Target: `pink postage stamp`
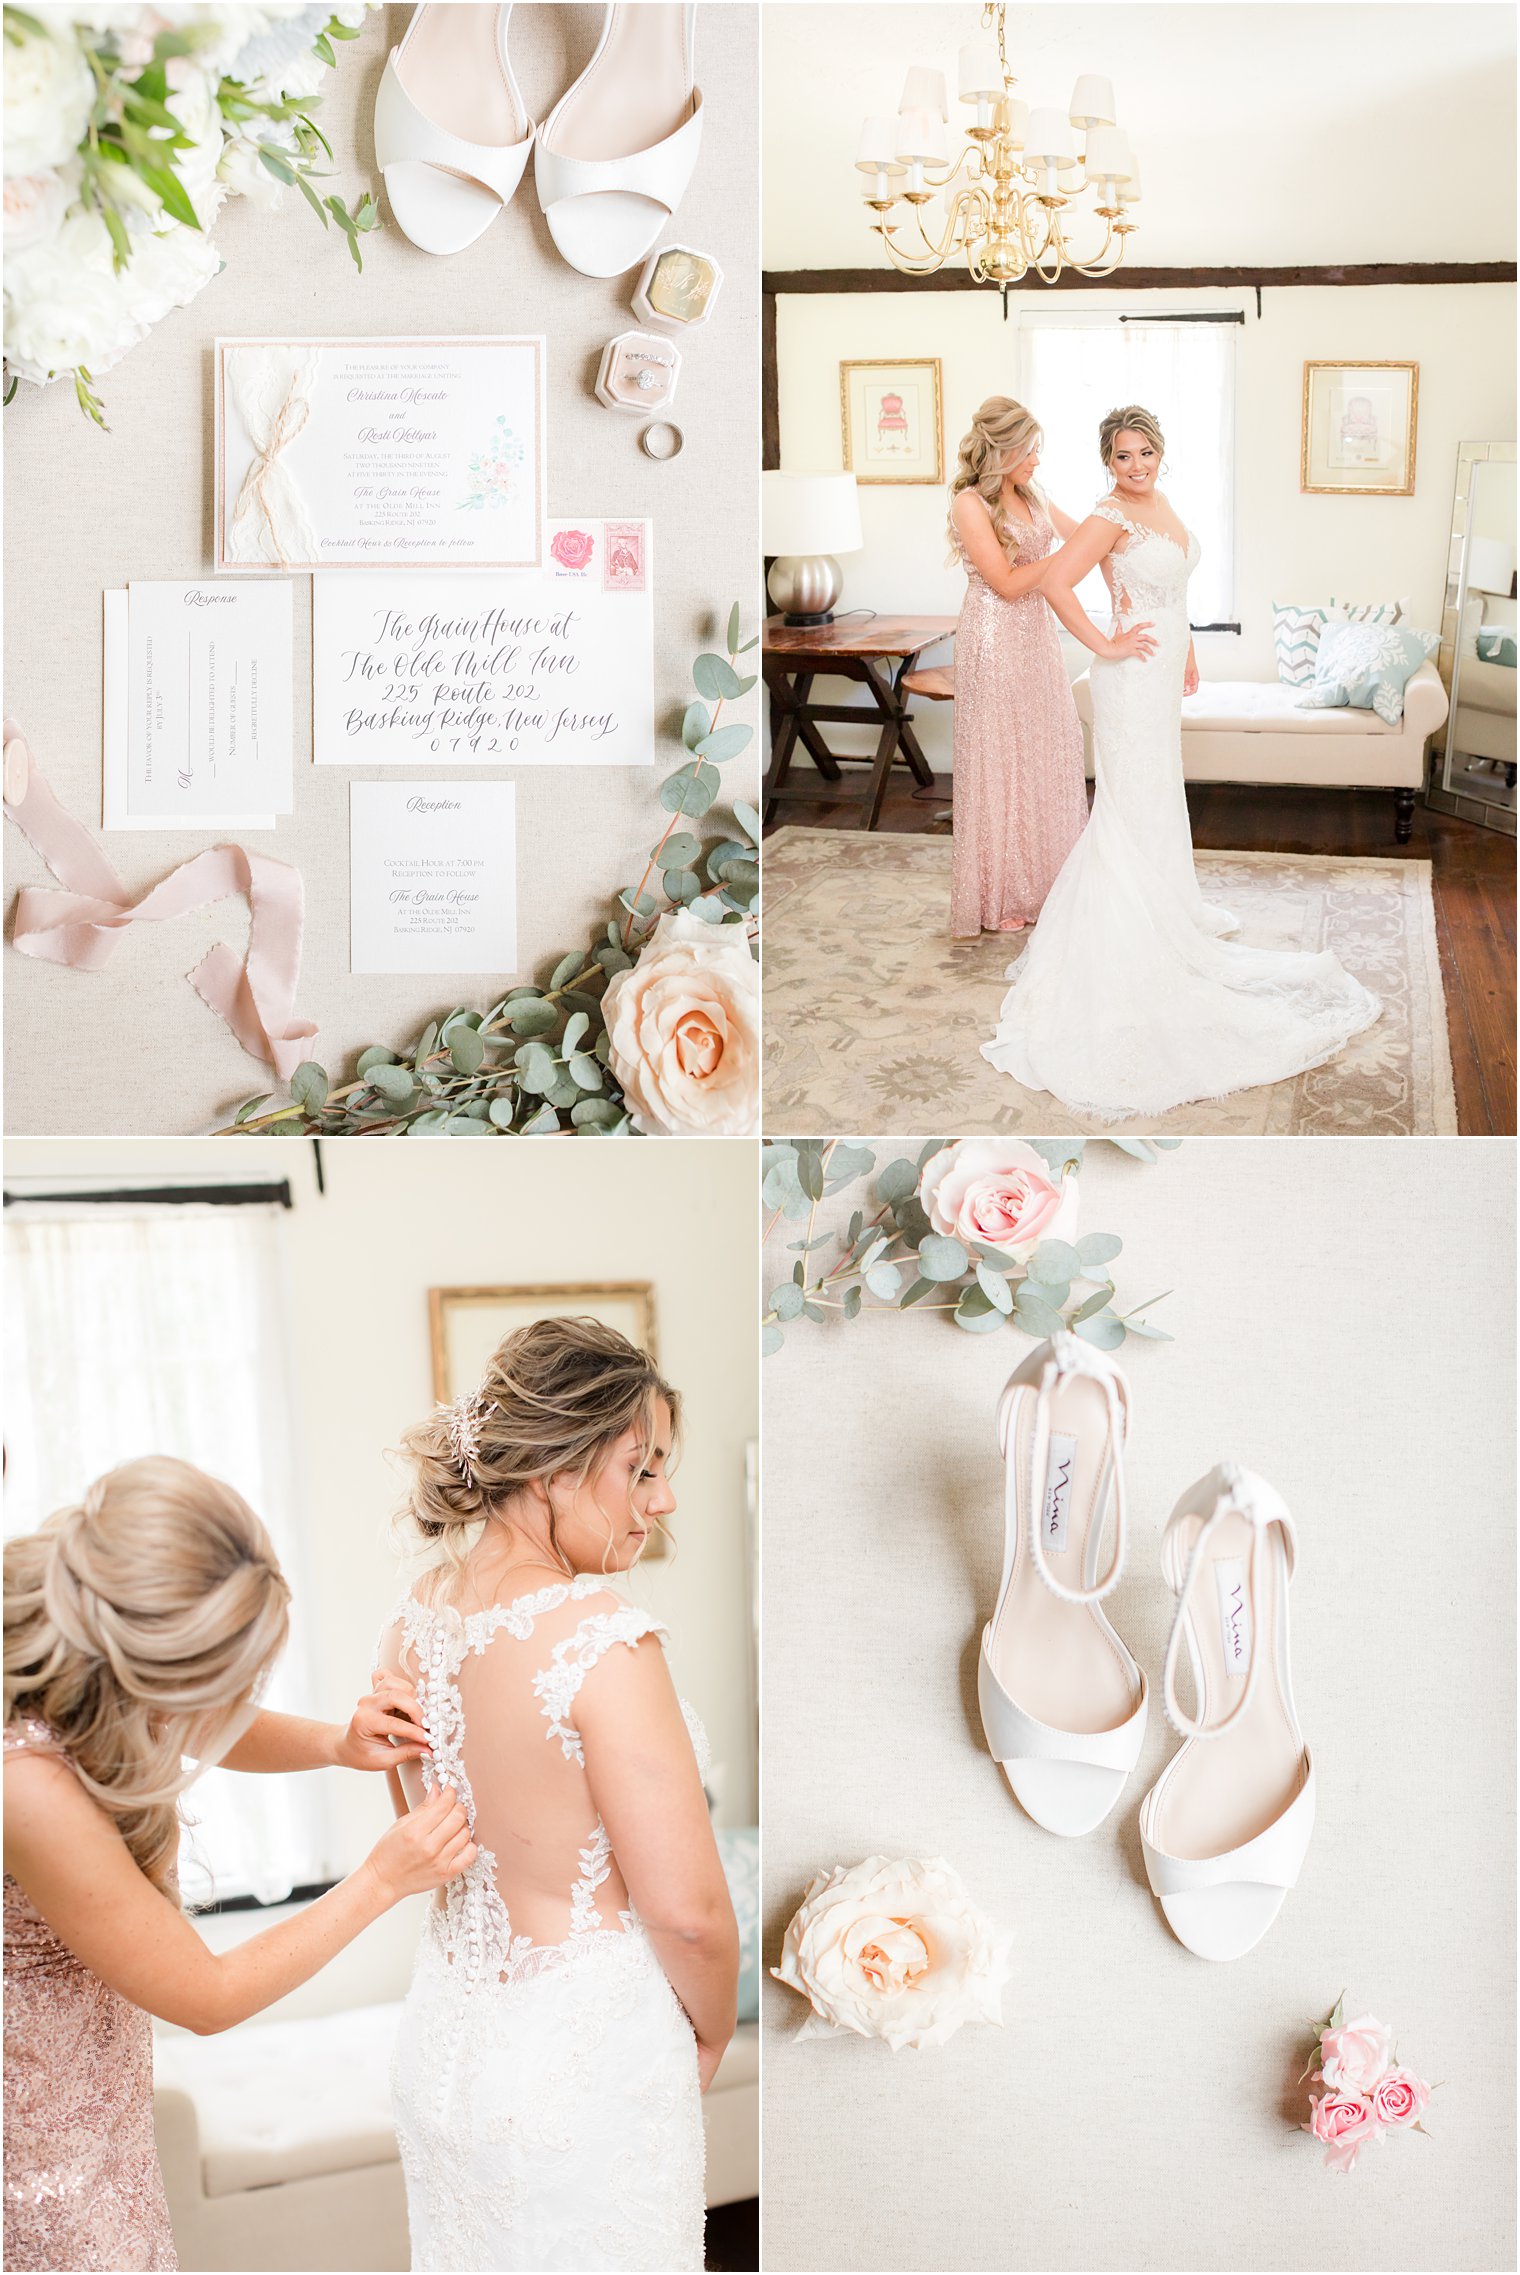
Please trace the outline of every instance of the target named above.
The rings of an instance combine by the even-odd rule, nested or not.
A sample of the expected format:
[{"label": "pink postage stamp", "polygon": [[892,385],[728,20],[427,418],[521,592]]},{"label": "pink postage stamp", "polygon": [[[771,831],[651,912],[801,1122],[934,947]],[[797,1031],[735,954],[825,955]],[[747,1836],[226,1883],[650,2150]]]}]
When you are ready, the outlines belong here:
[{"label": "pink postage stamp", "polygon": [[646,585],[645,525],[641,522],[607,521],[604,531],[603,580],[606,591],[644,592]]}]

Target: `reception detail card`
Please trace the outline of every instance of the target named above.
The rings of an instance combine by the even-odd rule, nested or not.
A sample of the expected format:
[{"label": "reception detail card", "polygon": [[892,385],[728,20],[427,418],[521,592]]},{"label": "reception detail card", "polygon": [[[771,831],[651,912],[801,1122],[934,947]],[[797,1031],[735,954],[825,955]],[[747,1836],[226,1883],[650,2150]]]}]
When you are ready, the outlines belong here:
[{"label": "reception detail card", "polygon": [[292,811],[292,597],[290,584],[207,581],[192,583],[134,582],[127,591],[105,593],[104,820],[106,828],[271,828],[276,815]]},{"label": "reception detail card", "polygon": [[452,765],[461,764],[649,765],[654,759],[651,524],[583,518],[548,523],[547,563],[535,573],[467,576],[323,573],[314,580],[313,679],[314,758],[318,764]]},{"label": "reception detail card", "polygon": [[540,337],[493,336],[394,340],[225,339],[215,342],[215,565],[218,570],[280,574],[326,567],[534,568],[544,561],[544,340]]},{"label": "reception detail card", "polygon": [[355,973],[514,974],[517,964],[515,882],[515,792],[510,783],[430,780],[424,783],[354,782],[351,786],[351,968]]}]

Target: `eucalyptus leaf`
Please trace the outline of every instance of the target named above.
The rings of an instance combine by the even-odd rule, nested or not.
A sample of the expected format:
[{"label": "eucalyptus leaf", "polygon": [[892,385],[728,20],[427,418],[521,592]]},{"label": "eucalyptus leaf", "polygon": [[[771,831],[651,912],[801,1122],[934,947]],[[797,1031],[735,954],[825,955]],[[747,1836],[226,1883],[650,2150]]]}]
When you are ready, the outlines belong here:
[{"label": "eucalyptus leaf", "polygon": [[1126,1316],[1124,1323],[1128,1333],[1145,1339],[1170,1341],[1175,1339],[1170,1333],[1131,1316]]},{"label": "eucalyptus leaf", "polygon": [[1105,1310],[1092,1317],[1080,1320],[1075,1326],[1076,1334],[1101,1349],[1114,1349],[1123,1343],[1126,1333],[1125,1322],[1110,1310]]},{"label": "eucalyptus leaf", "polygon": [[586,960],[584,953],[578,949],[565,954],[555,965],[550,980],[550,990],[559,990],[579,974]]},{"label": "eucalyptus leaf", "polygon": [[292,1099],[310,1114],[318,1114],[326,1102],[329,1086],[326,1071],[314,1061],[303,1061],[295,1070],[289,1085]]},{"label": "eucalyptus leaf", "polygon": [[498,1095],[489,1102],[489,1119],[498,1129],[505,1130],[511,1128],[514,1112],[514,1104],[512,1099],[505,1095]]},{"label": "eucalyptus leaf", "polygon": [[707,650],[695,659],[692,675],[698,693],[710,701],[735,698],[744,692],[744,682],[727,659]]},{"label": "eucalyptus leaf", "polygon": [[468,1077],[478,1072],[484,1060],[485,1046],[483,1039],[473,1030],[461,1028],[456,1033],[449,1046],[451,1060],[457,1072]]},{"label": "eucalyptus leaf", "polygon": [[715,771],[700,762],[679,769],[664,780],[659,792],[660,804],[666,811],[700,816],[710,809],[718,793],[719,781]]},{"label": "eucalyptus leaf", "polygon": [[662,873],[662,884],[667,896],[672,903],[679,906],[696,901],[702,890],[700,881],[690,868],[669,869]]},{"label": "eucalyptus leaf", "polygon": [[830,1189],[835,1189],[871,1171],[875,1165],[875,1155],[868,1148],[842,1140],[836,1143],[828,1158],[828,1176]]},{"label": "eucalyptus leaf", "polygon": [[604,1079],[602,1070],[596,1059],[583,1052],[575,1051],[568,1055],[569,1072],[581,1090],[594,1093],[602,1091]]},{"label": "eucalyptus leaf", "polygon": [[1080,1274],[1082,1265],[1078,1251],[1067,1243],[1056,1240],[1046,1240],[1038,1244],[1030,1256],[1026,1272],[1031,1280],[1044,1283],[1069,1282]]},{"label": "eucalyptus leaf", "polygon": [[1091,1233],[1080,1238],[1076,1244],[1076,1250],[1084,1270],[1109,1263],[1121,1253],[1123,1245],[1122,1240],[1116,1235],[1101,1233]]},{"label": "eucalyptus leaf", "polygon": [[780,1328],[772,1322],[763,1325],[761,1333],[761,1349],[764,1356],[772,1355],[783,1347],[784,1337]]},{"label": "eucalyptus leaf", "polygon": [[540,999],[532,999],[512,1005],[507,1015],[514,1034],[523,1038],[538,1037],[551,1031],[558,1025],[558,1013],[555,1007]]},{"label": "eucalyptus leaf", "polygon": [[557,1114],[551,1104],[543,1104],[523,1127],[522,1135],[529,1136],[557,1134],[560,1126]]},{"label": "eucalyptus leaf", "polygon": [[902,1298],[898,1308],[903,1311],[923,1299],[927,1295],[936,1292],[938,1283],[926,1277],[919,1277],[911,1284]]},{"label": "eucalyptus leaf", "polygon": [[734,723],[720,726],[704,737],[696,746],[699,756],[718,765],[735,756],[749,745],[753,738],[753,728],[748,724]]},{"label": "eucalyptus leaf", "polygon": [[1036,1338],[1047,1338],[1063,1330],[1064,1324],[1061,1313],[1030,1292],[1028,1282],[1018,1290],[1015,1298],[1014,1323]]},{"label": "eucalyptus leaf", "polygon": [[701,857],[701,841],[691,832],[672,832],[656,850],[663,868],[667,870],[687,868]]},{"label": "eucalyptus leaf", "polygon": [[361,1053],[356,1064],[356,1072],[361,1079],[366,1078],[374,1066],[398,1064],[398,1058],[396,1053],[382,1046],[371,1046]]},{"label": "eucalyptus leaf", "polygon": [[761,818],[757,810],[746,802],[735,799],[732,803],[732,812],[739,825],[756,846],[760,845],[762,834]]},{"label": "eucalyptus leaf", "polygon": [[917,1174],[913,1163],[902,1157],[890,1163],[878,1179],[877,1188],[879,1197],[885,1204],[895,1205],[916,1192]]},{"label": "eucalyptus leaf", "polygon": [[616,1102],[604,1097],[592,1096],[581,1099],[571,1110],[572,1125],[578,1129],[605,1132],[617,1127],[624,1118]]},{"label": "eucalyptus leaf", "polygon": [[872,1293],[884,1301],[890,1302],[897,1296],[902,1284],[902,1274],[895,1264],[881,1261],[865,1272],[865,1283]]},{"label": "eucalyptus leaf", "polygon": [[411,1101],[416,1088],[415,1076],[411,1070],[403,1066],[379,1065],[371,1069],[367,1077],[368,1083],[392,1106],[403,1107]]},{"label": "eucalyptus leaf", "polygon": [[1100,1287],[1070,1314],[1069,1324],[1073,1326],[1101,1312],[1110,1304],[1115,1290],[1110,1283]]},{"label": "eucalyptus leaf", "polygon": [[863,1298],[861,1289],[857,1286],[846,1290],[842,1299],[842,1311],[844,1319],[853,1320],[858,1314],[862,1305]]},{"label": "eucalyptus leaf", "polygon": [[790,1321],[800,1316],[804,1307],[804,1292],[795,1282],[787,1281],[779,1284],[772,1292],[768,1306],[780,1321]]},{"label": "eucalyptus leaf", "polygon": [[686,707],[683,717],[681,732],[682,743],[687,749],[694,750],[711,730],[711,715],[707,706],[696,701]]},{"label": "eucalyptus leaf", "polygon": [[1119,1150],[1136,1159],[1148,1164],[1154,1163],[1158,1157],[1155,1144],[1148,1140],[1115,1138],[1109,1141]]},{"label": "eucalyptus leaf", "polygon": [[1014,1300],[1012,1291],[1006,1279],[984,1262],[978,1261],[975,1268],[976,1284],[998,1312],[1005,1316],[1012,1314]]},{"label": "eucalyptus leaf", "polygon": [[966,1250],[959,1241],[947,1236],[930,1233],[921,1240],[918,1250],[919,1272],[927,1279],[942,1283],[954,1281],[965,1273],[969,1261]]},{"label": "eucalyptus leaf", "polygon": [[567,1055],[578,1049],[590,1026],[590,1018],[585,1011],[576,1011],[567,1019],[561,1043],[562,1050]]}]

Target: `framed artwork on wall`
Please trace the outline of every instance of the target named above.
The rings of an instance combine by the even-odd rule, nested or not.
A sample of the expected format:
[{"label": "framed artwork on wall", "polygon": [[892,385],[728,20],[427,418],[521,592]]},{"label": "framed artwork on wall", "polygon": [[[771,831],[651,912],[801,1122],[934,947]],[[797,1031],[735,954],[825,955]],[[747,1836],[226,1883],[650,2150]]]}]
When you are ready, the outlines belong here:
[{"label": "framed artwork on wall", "polygon": [[1418,363],[1396,361],[1350,364],[1311,361],[1304,364],[1300,491],[1310,494],[1412,496],[1415,483]]},{"label": "framed artwork on wall", "polygon": [[847,361],[840,364],[841,419],[844,468],[854,473],[858,484],[939,484],[943,479],[940,360],[915,359],[902,362]]}]

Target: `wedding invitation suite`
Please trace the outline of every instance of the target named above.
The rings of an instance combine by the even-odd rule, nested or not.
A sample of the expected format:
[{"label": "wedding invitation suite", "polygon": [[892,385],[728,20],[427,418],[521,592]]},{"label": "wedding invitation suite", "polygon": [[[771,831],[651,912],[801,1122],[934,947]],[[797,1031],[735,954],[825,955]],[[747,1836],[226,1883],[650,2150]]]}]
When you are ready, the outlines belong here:
[{"label": "wedding invitation suite", "polygon": [[352,783],[351,788],[351,968],[355,973],[514,974],[517,963],[515,885],[515,792],[509,782]]},{"label": "wedding invitation suite", "polygon": [[544,339],[504,336],[391,340],[225,339],[215,342],[215,565],[218,570],[281,574],[331,566],[529,568],[542,564],[545,496]]},{"label": "wedding invitation suite", "polygon": [[188,584],[141,582],[105,594],[103,820],[106,829],[273,829],[276,816],[293,810],[292,601],[290,584],[208,581]]},{"label": "wedding invitation suite", "polygon": [[583,518],[549,523],[546,566],[533,573],[408,576],[330,572],[314,579],[313,674],[314,757],[318,764],[451,765],[463,764],[648,765],[654,762],[651,524]]}]

